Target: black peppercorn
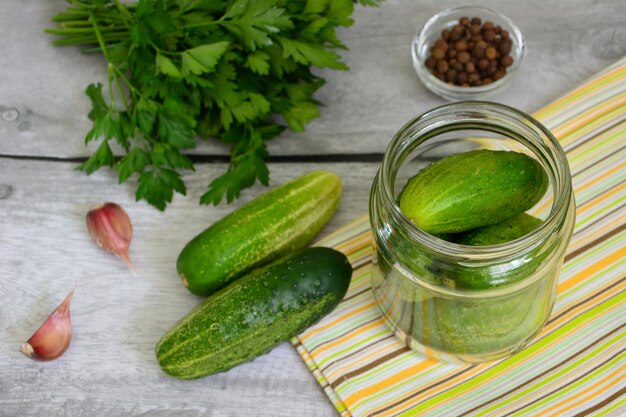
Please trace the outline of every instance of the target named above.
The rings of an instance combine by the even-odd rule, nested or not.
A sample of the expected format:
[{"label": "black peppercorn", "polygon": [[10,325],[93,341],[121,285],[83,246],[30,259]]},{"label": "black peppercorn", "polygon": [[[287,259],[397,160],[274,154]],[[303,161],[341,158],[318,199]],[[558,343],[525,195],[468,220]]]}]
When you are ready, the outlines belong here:
[{"label": "black peppercorn", "polygon": [[445,57],[446,53],[443,49],[439,48],[435,48],[432,52],[432,54],[431,56],[435,58],[437,61],[441,60]]},{"label": "black peppercorn", "polygon": [[435,43],[434,48],[437,49],[441,49],[445,51],[448,49],[448,45],[445,40],[442,39],[438,39]]},{"label": "black peppercorn", "polygon": [[436,67],[437,61],[435,57],[431,56],[430,56],[426,59],[425,63],[426,67],[430,69],[432,69]]},{"label": "black peppercorn", "polygon": [[469,62],[471,58],[469,53],[464,51],[462,52],[460,52],[457,57],[458,62],[464,64]]},{"label": "black peppercorn", "polygon": [[495,39],[496,35],[495,31],[491,30],[488,30],[483,32],[483,39],[487,42],[492,43]]},{"label": "black peppercorn", "polygon": [[437,71],[442,74],[447,72],[449,68],[448,62],[442,60],[437,62]]},{"label": "black peppercorn", "polygon": [[465,16],[460,18],[457,24],[442,31],[441,36],[430,48],[430,54],[426,60],[425,65],[435,77],[450,84],[469,87],[474,86],[487,85],[504,77],[508,68],[514,63],[510,53],[513,48],[513,42],[508,31],[490,21],[481,24],[481,19],[477,17],[470,18]]},{"label": "black peppercorn", "polygon": [[511,52],[512,48],[512,40],[509,38],[502,38],[498,46],[499,51],[504,55],[508,55]]},{"label": "black peppercorn", "polygon": [[502,67],[506,68],[512,65],[513,63],[513,59],[510,55],[506,55],[500,59],[500,63]]}]

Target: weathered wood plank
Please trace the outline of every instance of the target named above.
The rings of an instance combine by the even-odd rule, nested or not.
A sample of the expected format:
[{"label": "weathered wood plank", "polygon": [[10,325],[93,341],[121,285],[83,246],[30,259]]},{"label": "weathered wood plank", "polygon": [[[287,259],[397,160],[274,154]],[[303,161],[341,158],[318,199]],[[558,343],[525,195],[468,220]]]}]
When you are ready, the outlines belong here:
[{"label": "weathered wood plank", "polygon": [[[189,416],[331,416],[337,414],[291,347],[284,344],[269,354],[226,373],[196,381],[175,381],[161,374],[153,358],[153,348],[160,335],[201,299],[184,291],[176,276],[174,262],[181,247],[204,227],[266,189],[255,187],[233,206],[202,207],[196,203],[209,181],[226,167],[219,164],[199,164],[197,172],[186,175],[188,197],[178,196],[165,214],[133,200],[134,184],[119,186],[112,172],[100,172],[89,178],[73,171],[74,164],[14,160],[0,157],[0,359],[0,416],[106,416],[110,415]],[[356,7],[356,25],[340,34],[351,51],[344,53],[350,72],[322,72],[328,82],[317,97],[326,104],[319,119],[311,123],[304,134],[286,134],[268,145],[273,155],[382,152],[395,131],[411,117],[443,102],[420,85],[410,65],[409,43],[417,27],[438,10],[457,5],[456,1],[387,0],[380,9]],[[88,127],[88,101],[83,92],[88,83],[103,80],[104,66],[98,56],[83,56],[74,48],[54,48],[42,30],[50,26],[49,17],[66,6],[64,1],[0,0],[0,154],[54,157],[81,157],[89,154],[81,142]],[[524,31],[529,46],[526,61],[511,87],[493,99],[532,112],[626,53],[625,2],[620,0],[486,1],[481,3],[511,16]],[[124,204],[133,219],[136,235],[131,249],[139,274],[134,278],[120,261],[94,247],[84,227],[84,215],[90,206],[105,199]],[[17,350],[75,283],[78,287],[73,305],[75,337],[68,353],[54,363],[29,362]],[[377,164],[320,164],[271,164],[274,186],[316,167],[332,170],[344,177],[345,189],[340,209],[323,234],[367,211],[369,189]],[[226,154],[228,149],[209,142],[196,151],[201,154]]]},{"label": "weathered wood plank", "polygon": [[[427,91],[416,78],[411,65],[409,47],[413,34],[428,17],[445,8],[458,5],[456,1],[387,0],[380,8],[356,7],[354,27],[342,31],[341,36],[350,49],[344,56],[351,69],[347,72],[321,71],[328,82],[316,97],[325,104],[321,118],[314,121],[303,134],[286,133],[268,145],[273,155],[382,152],[394,132],[412,117],[445,102]],[[50,17],[66,5],[61,1],[22,1],[0,0],[0,37],[2,44],[0,63],[0,154],[76,157],[89,155],[82,141],[89,125],[87,117],[88,98],[82,93],[89,82],[104,81],[105,69],[101,57],[80,55],[77,48],[57,48],[50,45],[52,38],[41,31],[50,25]],[[528,54],[517,78],[508,89],[492,99],[530,112],[546,104],[626,53],[626,29],[622,21],[626,15],[626,2],[620,0],[602,1],[592,0],[560,1],[502,1],[491,0],[480,3],[509,15],[521,28],[527,38]],[[227,154],[226,148],[212,141],[203,144],[196,153]]]},{"label": "weathered wood plank", "polygon": [[[225,373],[195,381],[179,381],[169,378],[159,370],[154,357],[154,345],[168,328],[201,300],[184,289],[175,271],[175,259],[186,242],[205,227],[265,189],[257,186],[233,206],[208,207],[198,205],[197,200],[204,189],[207,177],[225,167],[206,163],[185,178],[189,186],[188,197],[178,196],[164,214],[144,203],[134,203],[132,185],[118,186],[114,177],[105,172],[88,177],[73,170],[74,164],[0,159],[0,275],[2,279],[0,304],[0,416],[109,416],[113,415],[186,416],[245,416],[272,417],[297,415],[314,417],[333,416],[335,412],[315,380],[291,346],[284,344],[267,355]],[[275,185],[314,169],[328,169],[341,175],[344,181],[344,194],[338,211],[323,233],[327,233],[366,211],[370,185],[378,164],[274,164],[272,168]],[[135,233],[130,252],[139,275],[134,277],[121,261],[97,248],[86,231],[84,217],[89,207],[104,200],[114,201],[124,206],[133,221]],[[72,305],[74,336],[69,350],[58,360],[48,363],[36,363],[22,356],[17,350],[75,284],[77,288]]]}]

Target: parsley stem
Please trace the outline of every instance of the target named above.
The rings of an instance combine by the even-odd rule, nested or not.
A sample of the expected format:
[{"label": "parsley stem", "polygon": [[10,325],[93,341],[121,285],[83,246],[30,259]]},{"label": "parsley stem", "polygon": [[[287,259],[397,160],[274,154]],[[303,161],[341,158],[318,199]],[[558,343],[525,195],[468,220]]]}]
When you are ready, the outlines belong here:
[{"label": "parsley stem", "polygon": [[64,11],[67,13],[85,14],[89,14],[89,13],[85,8],[73,7],[69,7]]},{"label": "parsley stem", "polygon": [[157,46],[154,42],[150,42],[150,46],[151,46],[162,55],[166,55],[175,56],[180,54],[177,52],[173,52],[165,50],[162,49]]},{"label": "parsley stem", "polygon": [[[91,12],[84,10],[73,12],[67,12],[67,9],[66,12],[60,13],[52,17],[52,21],[56,22],[77,21],[89,21],[90,15],[91,17]],[[97,13],[101,19],[106,20],[119,20],[119,16],[118,14],[103,12],[105,11],[97,11]]]},{"label": "parsley stem", "polygon": [[[78,36],[72,35],[64,38],[53,41],[52,44],[58,46],[72,45],[89,44],[98,44],[99,42],[98,38],[92,35],[90,36]],[[112,42],[121,41],[128,38],[128,32],[115,32],[117,33],[103,34],[102,39],[107,42]]]},{"label": "parsley stem", "polygon": [[97,22],[95,16],[91,13],[90,17],[95,34],[99,44],[102,50],[102,52],[106,60],[109,61],[108,56],[107,48],[105,43],[103,39]]},{"label": "parsley stem", "polygon": [[122,79],[131,91],[131,93],[134,93],[140,96],[141,94],[124,75],[123,72],[116,67],[114,65],[113,69],[116,73],[119,78]]},{"label": "parsley stem", "polygon": [[94,31],[103,54],[105,58],[108,63],[107,67],[108,77],[107,76],[111,105],[114,109],[118,109],[117,108],[114,91],[112,85],[112,78],[117,78],[114,71],[115,67],[111,62],[108,57],[108,53],[106,45],[102,37],[97,21],[93,13],[90,15],[90,19],[92,22]]},{"label": "parsley stem", "polygon": [[116,110],[117,110],[117,104],[116,106],[115,96],[112,84],[112,78],[116,78],[114,74],[111,70],[112,65],[113,64],[109,63],[108,68],[108,72],[107,79],[108,85],[111,104],[111,107]]},{"label": "parsley stem", "polygon": [[52,17],[52,21],[59,22],[69,20],[84,20],[89,17],[89,13],[85,11],[76,11],[76,9],[68,9],[63,12],[56,15]]},{"label": "parsley stem", "polygon": [[214,25],[218,25],[222,23],[221,18],[220,20],[207,22],[198,23],[186,25],[185,24],[184,29],[190,29],[206,27]]},{"label": "parsley stem", "polygon": [[[90,24],[90,27],[86,27],[76,28],[75,27],[59,29],[45,29],[44,32],[50,34],[64,36],[71,36],[74,34],[94,34],[93,25]],[[100,28],[101,32],[109,34],[113,32],[128,31],[127,27],[121,27],[106,27]]]},{"label": "parsley stem", "polygon": [[115,75],[115,81],[123,103],[126,111],[130,111],[130,107],[126,98],[126,96],[119,78]]},{"label": "parsley stem", "polygon": [[101,51],[99,46],[95,46],[97,47],[88,47],[82,48],[80,49],[81,53],[85,54],[100,53]]},{"label": "parsley stem", "polygon": [[58,25],[62,28],[87,27],[91,28],[92,24],[90,21],[86,20],[66,20],[68,21],[64,21],[58,22]]},{"label": "parsley stem", "polygon": [[114,0],[114,2],[116,6],[119,11],[122,18],[125,26],[128,28],[129,26],[129,22],[132,18],[131,14],[129,12],[126,7],[119,2],[119,0]]}]

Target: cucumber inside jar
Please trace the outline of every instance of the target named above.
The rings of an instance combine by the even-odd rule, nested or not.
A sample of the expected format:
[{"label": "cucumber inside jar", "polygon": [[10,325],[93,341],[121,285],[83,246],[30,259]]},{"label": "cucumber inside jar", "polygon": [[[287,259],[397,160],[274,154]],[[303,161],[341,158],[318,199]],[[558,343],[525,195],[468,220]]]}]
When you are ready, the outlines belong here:
[{"label": "cucumber inside jar", "polygon": [[[514,152],[479,150],[446,157],[423,169],[407,182],[400,197],[400,209],[420,229],[450,242],[467,246],[486,246],[503,244],[519,238],[541,226],[542,220],[524,213],[544,197],[547,187],[547,175],[539,163],[526,155]],[[449,263],[444,259],[433,256],[428,262],[424,261],[427,252],[415,254],[415,259],[403,263],[410,268],[418,258],[420,267],[411,272],[444,288],[470,291],[474,296],[461,299],[418,289],[414,291],[410,319],[403,320],[410,324],[409,333],[417,342],[441,351],[459,354],[480,354],[507,350],[540,329],[547,314],[544,310],[550,303],[543,299],[552,296],[553,291],[545,285],[546,280],[540,280],[520,291],[497,297],[482,298],[479,292],[512,285],[537,273],[559,273],[544,262],[550,253],[549,248],[539,247],[527,255],[501,263]]]},{"label": "cucumber inside jar", "polygon": [[[439,238],[455,243],[468,246],[484,246],[502,244],[524,236],[540,226],[542,221],[524,212],[536,204],[546,193],[548,181],[546,172],[536,160],[522,153],[507,151],[492,151],[483,149],[448,156],[424,168],[408,181],[399,198],[399,204],[402,211],[417,227]],[[483,290],[516,282],[531,274],[544,261],[545,253],[519,260],[518,265],[502,268],[498,266],[480,267],[457,265],[450,267],[434,258],[426,269],[438,276],[438,281],[445,286],[458,289]],[[420,260],[420,266],[424,264],[424,254],[415,252],[414,257]],[[404,256],[409,266],[415,263],[410,256]]]},{"label": "cucumber inside jar", "polygon": [[525,289],[524,292],[498,299],[476,299],[464,301],[442,297],[432,297],[414,304],[414,315],[413,337],[421,343],[444,352],[468,354],[480,354],[490,352],[498,352],[509,348],[518,341],[523,340],[542,327],[545,314],[543,310],[545,303],[542,298],[550,296],[551,292],[538,284]]}]

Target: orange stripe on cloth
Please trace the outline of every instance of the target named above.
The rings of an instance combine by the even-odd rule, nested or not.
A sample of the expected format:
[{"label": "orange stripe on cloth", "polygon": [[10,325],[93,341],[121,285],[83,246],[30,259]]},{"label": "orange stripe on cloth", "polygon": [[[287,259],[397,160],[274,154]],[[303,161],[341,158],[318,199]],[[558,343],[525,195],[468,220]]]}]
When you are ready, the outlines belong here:
[{"label": "orange stripe on cloth", "polygon": [[626,103],[626,95],[620,95],[598,106],[591,112],[585,112],[574,118],[569,120],[567,124],[551,130],[555,137],[560,138],[568,135],[572,132],[587,124],[591,121],[608,113]]},{"label": "orange stripe on cloth", "polygon": [[626,66],[616,68],[615,70],[609,72],[604,75],[593,80],[574,90],[561,98],[556,100],[544,107],[534,113],[534,116],[542,118],[549,117],[550,111],[568,101],[578,98],[582,98],[583,95],[593,91],[598,87],[600,87],[602,83],[610,78],[624,76],[626,76]]},{"label": "orange stripe on cloth", "polygon": [[355,402],[372,394],[377,392],[381,389],[398,383],[405,379],[414,375],[439,363],[433,359],[425,359],[408,368],[404,369],[393,375],[354,394],[344,399],[344,403],[349,407],[354,406]]},{"label": "orange stripe on cloth", "polygon": [[620,191],[626,189],[626,182],[617,186],[609,191],[594,198],[586,202],[582,205],[577,207],[577,215],[581,214],[590,209],[596,206],[602,202],[616,194],[620,194]]},{"label": "orange stripe on cloth", "polygon": [[615,224],[620,225],[626,223],[626,210],[620,215],[615,218],[608,221],[600,227],[591,230],[586,233],[579,234],[579,235],[572,239],[567,249],[566,255],[574,252],[578,249],[586,244],[595,240],[599,237],[603,235],[612,230]]},{"label": "orange stripe on cloth", "polygon": [[623,374],[626,368],[625,364],[599,381],[592,386],[582,391],[577,393],[575,397],[568,396],[562,401],[542,411],[543,416],[547,413],[558,408],[576,398],[580,398],[568,406],[559,410],[550,416],[553,417],[558,417],[567,415],[566,412],[585,402],[590,398],[594,397],[597,394],[593,393],[582,398],[579,396],[589,393],[594,390],[600,385],[608,383],[608,382],[615,383],[624,382],[619,378],[614,378],[619,374]]},{"label": "orange stripe on cloth", "polygon": [[591,186],[596,184],[602,180],[621,170],[622,168],[626,167],[626,160],[620,164],[594,178],[594,179],[580,186],[576,189],[575,193],[578,193],[590,187]]},{"label": "orange stripe on cloth", "polygon": [[313,348],[311,354],[315,357],[324,352],[334,347],[343,343],[348,340],[379,326],[384,323],[384,318],[380,318],[370,323],[357,327],[352,331],[347,333],[343,336],[337,339],[332,342],[319,345],[317,347]]},{"label": "orange stripe on cloth", "polygon": [[311,336],[319,333],[334,326],[338,323],[360,313],[369,309],[376,306],[375,300],[356,309],[352,310],[347,313],[336,318],[332,321],[323,325],[319,326],[313,328],[304,332],[300,337],[303,340],[309,339]]},{"label": "orange stripe on cloth", "polygon": [[[597,183],[606,178],[619,171],[626,166],[626,160],[624,162],[586,183],[580,185],[573,190],[575,195]],[[531,211],[535,214],[540,213],[547,209],[553,202],[553,198],[549,198]],[[614,194],[618,191],[614,189],[610,191]],[[580,211],[581,213],[588,209],[585,209]]]},{"label": "orange stripe on cloth", "polygon": [[[324,240],[348,253],[352,262],[357,262],[364,275],[353,281],[352,294],[364,294],[343,304],[326,319],[306,332],[310,337],[301,337],[298,350],[341,415],[348,417],[415,415],[455,415],[482,410],[492,415],[502,415],[501,411],[518,409],[529,398],[550,398],[541,408],[563,403],[549,412],[556,412],[582,399],[591,404],[600,404],[610,382],[603,382],[600,389],[594,389],[591,384],[616,369],[614,363],[603,369],[603,374],[574,387],[578,397],[566,399],[567,392],[550,393],[556,387],[535,369],[545,370],[568,361],[580,346],[576,341],[586,339],[578,334],[593,335],[598,328],[611,335],[624,324],[619,313],[625,306],[626,281],[620,268],[626,255],[624,232],[619,225],[626,215],[619,200],[626,187],[619,178],[626,164],[615,152],[623,146],[624,130],[622,108],[626,99],[626,58],[578,88],[534,114],[572,148],[568,154],[578,201],[579,225],[568,248],[565,267],[558,284],[557,307],[552,318],[528,347],[517,355],[505,360],[473,366],[465,365],[447,365],[407,350],[405,343],[389,330],[369,328],[372,322],[383,319],[371,294],[366,293],[369,284],[367,268],[371,266],[369,221],[365,215]],[[572,381],[582,375],[577,369],[588,373],[603,353],[614,352],[617,347],[612,343],[594,347],[599,352],[575,367],[559,370],[561,381]],[[517,383],[509,378],[516,375],[529,384],[524,384],[524,399],[515,407],[515,395],[501,398],[496,388],[507,383],[507,392],[516,392]],[[329,363],[322,372],[319,368],[315,353]],[[541,409],[530,406],[521,413],[541,414]],[[540,203],[548,210],[551,203],[548,197]],[[316,327],[326,331],[314,332]]]},{"label": "orange stripe on cloth", "polygon": [[370,234],[365,234],[359,238],[355,240],[350,240],[344,243],[334,246],[335,249],[344,253],[349,254],[365,247],[371,245],[371,238],[372,238]]},{"label": "orange stripe on cloth", "polygon": [[[599,297],[591,299],[581,304],[577,307],[572,309],[568,313],[558,317],[558,318],[547,324],[543,331],[548,332],[559,327],[567,322],[571,319],[587,309],[608,299],[626,289],[626,282],[621,284],[608,291],[603,292]],[[578,301],[577,299],[576,302],[571,303],[561,308],[561,311],[565,311]]]},{"label": "orange stripe on cloth", "polygon": [[570,289],[592,275],[593,275],[604,269],[614,263],[623,259],[626,255],[626,246],[625,246],[584,269],[572,277],[559,283],[557,287],[557,292],[562,293]]},{"label": "orange stripe on cloth", "polygon": [[[423,399],[433,396],[467,380],[489,368],[491,364],[483,364],[474,366],[470,368],[470,365],[466,365],[467,368],[459,375],[440,385],[438,385],[436,390],[432,391],[426,391],[419,395],[415,396],[415,393],[423,390],[423,387],[417,388],[403,396],[394,399],[383,404],[373,409],[371,415],[379,417],[392,416],[396,414],[399,409],[405,408],[407,404],[411,405],[417,403]],[[456,369],[432,382],[444,380],[454,374],[459,373],[459,369]],[[391,409],[386,410],[384,409],[394,405]]]}]

